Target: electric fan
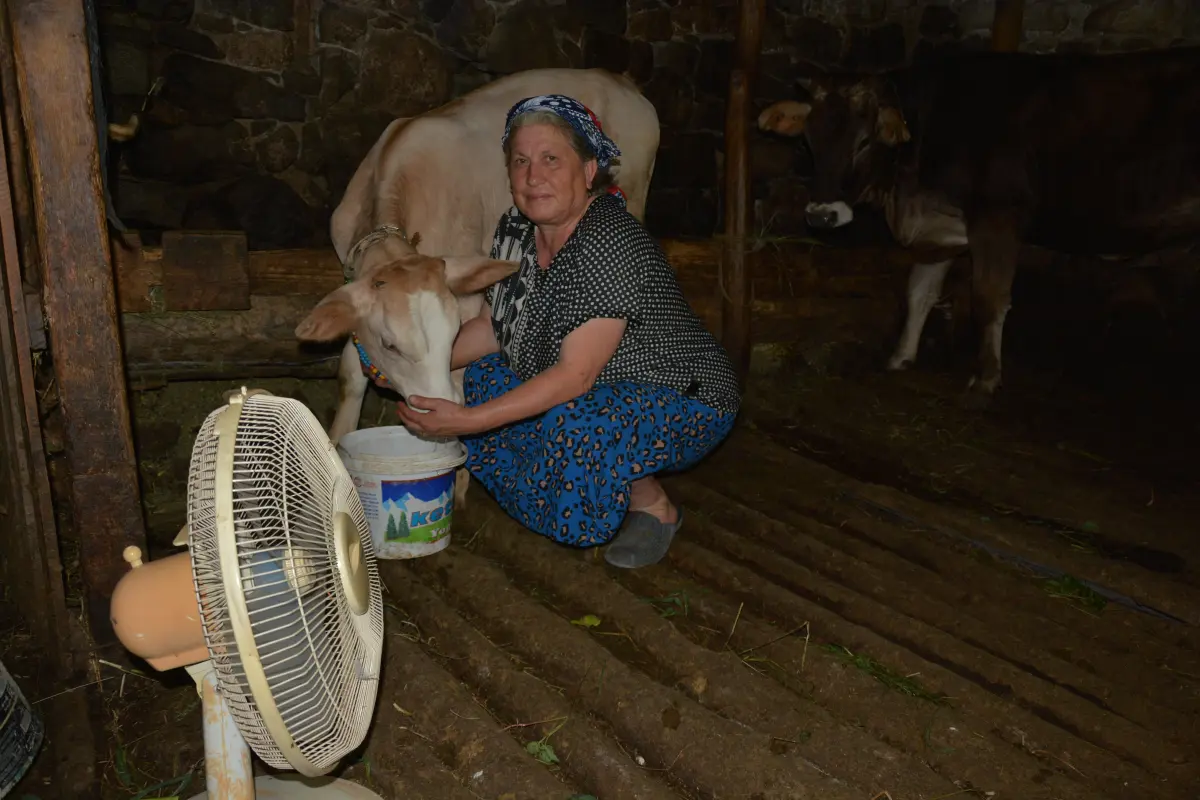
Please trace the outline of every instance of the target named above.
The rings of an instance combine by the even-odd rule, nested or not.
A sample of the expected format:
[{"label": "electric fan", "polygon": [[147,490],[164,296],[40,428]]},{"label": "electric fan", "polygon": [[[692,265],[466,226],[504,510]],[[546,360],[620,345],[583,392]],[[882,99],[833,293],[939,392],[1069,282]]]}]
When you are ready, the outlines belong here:
[{"label": "electric fan", "polygon": [[[142,564],[140,549],[130,546],[123,555],[133,568],[115,586],[109,616],[121,642],[158,671],[186,666],[202,697],[207,791],[191,800],[380,798],[350,781],[323,777],[365,738],[376,700],[383,638],[382,594],[368,526],[356,489],[317,419],[301,402],[243,388],[205,419],[193,446],[188,479],[187,522],[174,544],[188,544],[188,551]],[[301,773],[253,778],[251,750],[268,765]]]}]

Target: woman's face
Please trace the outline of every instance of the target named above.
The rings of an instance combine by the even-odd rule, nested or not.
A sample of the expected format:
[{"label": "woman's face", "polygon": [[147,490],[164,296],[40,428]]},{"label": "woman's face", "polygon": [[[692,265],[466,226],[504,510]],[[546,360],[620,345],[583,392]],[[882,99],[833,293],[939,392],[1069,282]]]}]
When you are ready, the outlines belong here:
[{"label": "woman's face", "polygon": [[510,137],[510,156],[508,170],[513,200],[518,209],[535,224],[564,224],[579,216],[587,205],[589,188],[597,170],[596,159],[583,161],[571,145],[567,132],[551,124],[528,124],[518,128]]}]

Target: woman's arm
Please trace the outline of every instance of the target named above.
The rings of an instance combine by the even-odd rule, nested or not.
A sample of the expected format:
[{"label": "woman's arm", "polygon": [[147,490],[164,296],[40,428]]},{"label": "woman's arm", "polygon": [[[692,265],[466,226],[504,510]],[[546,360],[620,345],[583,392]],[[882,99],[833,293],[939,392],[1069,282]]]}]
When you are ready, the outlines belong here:
[{"label": "woman's arm", "polygon": [[542,413],[555,406],[584,394],[593,387],[597,378],[617,349],[627,325],[625,319],[595,318],[581,325],[563,339],[558,363],[516,388],[494,399],[471,409],[477,431],[489,430]]},{"label": "woman's arm", "polygon": [[443,400],[414,397],[408,399],[409,407],[403,403],[398,404],[397,412],[403,424],[416,434],[434,436],[459,436],[491,430],[544,412],[555,406],[584,394],[594,386],[596,379],[617,349],[627,325],[626,320],[617,318],[595,318],[579,326],[563,340],[559,360],[555,365],[508,392],[488,402],[469,408]]},{"label": "woman's arm", "polygon": [[483,308],[478,316],[469,320],[461,327],[453,345],[450,367],[452,371],[466,366],[484,356],[497,352],[499,348],[492,323],[490,305],[485,302]]}]

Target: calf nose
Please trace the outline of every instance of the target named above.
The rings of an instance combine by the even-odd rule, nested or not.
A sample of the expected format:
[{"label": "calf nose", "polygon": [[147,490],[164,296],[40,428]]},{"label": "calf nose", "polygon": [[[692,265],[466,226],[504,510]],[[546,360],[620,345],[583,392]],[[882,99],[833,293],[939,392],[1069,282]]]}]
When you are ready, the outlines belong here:
[{"label": "calf nose", "polygon": [[806,207],[806,221],[810,228],[819,229],[829,229],[839,227],[850,223],[853,219],[853,209],[843,201],[838,200],[831,202],[809,203]]},{"label": "calf nose", "polygon": [[836,209],[826,206],[818,206],[806,209],[805,217],[807,225],[812,228],[819,229],[827,229],[835,227],[837,220],[837,213]]}]

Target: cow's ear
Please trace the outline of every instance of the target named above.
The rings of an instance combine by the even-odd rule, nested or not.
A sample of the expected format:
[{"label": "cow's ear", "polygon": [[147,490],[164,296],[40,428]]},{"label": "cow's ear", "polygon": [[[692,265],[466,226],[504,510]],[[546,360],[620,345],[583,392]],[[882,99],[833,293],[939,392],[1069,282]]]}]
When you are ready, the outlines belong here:
[{"label": "cow's ear", "polygon": [[825,85],[812,77],[801,77],[796,80],[796,85],[802,89],[811,99],[817,102],[823,101],[827,96],[828,91]]},{"label": "cow's ear", "polygon": [[367,287],[360,281],[355,281],[329,293],[296,327],[295,334],[298,339],[304,341],[330,341],[349,334],[354,330],[361,316],[366,300]]},{"label": "cow's ear", "polygon": [[517,271],[520,265],[518,261],[497,260],[483,257],[444,257],[446,284],[455,295],[466,295],[482,291]]},{"label": "cow's ear", "polygon": [[760,130],[768,131],[787,136],[798,136],[803,133],[808,116],[812,110],[812,104],[796,101],[786,100],[776,102],[762,111],[759,116],[757,123]]},{"label": "cow's ear", "polygon": [[911,139],[911,135],[901,112],[896,108],[889,106],[880,107],[877,119],[877,131],[880,139],[887,144],[894,146],[907,142]]}]

